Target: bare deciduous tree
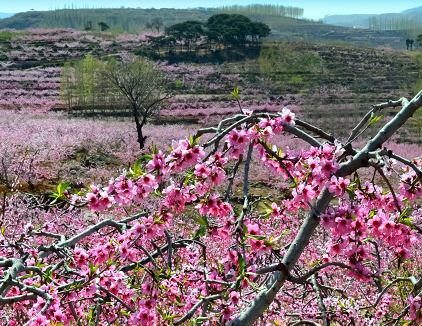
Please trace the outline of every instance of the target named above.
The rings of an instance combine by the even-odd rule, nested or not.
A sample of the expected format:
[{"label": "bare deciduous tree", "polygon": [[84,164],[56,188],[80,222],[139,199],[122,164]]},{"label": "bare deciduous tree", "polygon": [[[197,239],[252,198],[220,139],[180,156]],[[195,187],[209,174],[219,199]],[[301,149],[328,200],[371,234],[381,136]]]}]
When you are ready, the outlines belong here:
[{"label": "bare deciduous tree", "polygon": [[135,121],[140,149],[143,149],[146,138],[143,134],[142,129],[146,123],[148,118],[150,117],[164,106],[166,100],[171,97],[171,92],[166,86],[167,84],[165,76],[162,70],[156,67],[154,63],[139,57],[134,60],[125,63],[119,62],[113,59],[103,66],[101,75],[108,80],[115,89],[122,94],[131,107],[132,113]]}]

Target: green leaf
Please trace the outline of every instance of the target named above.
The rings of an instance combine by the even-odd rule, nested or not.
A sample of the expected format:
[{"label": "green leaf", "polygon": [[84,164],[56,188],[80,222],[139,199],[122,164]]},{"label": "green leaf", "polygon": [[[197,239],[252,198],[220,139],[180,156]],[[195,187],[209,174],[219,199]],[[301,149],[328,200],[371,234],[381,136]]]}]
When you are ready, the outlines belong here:
[{"label": "green leaf", "polygon": [[273,209],[269,204],[268,204],[264,201],[265,202],[261,202],[268,208],[269,211],[270,209],[272,213]]},{"label": "green leaf", "polygon": [[239,88],[235,88],[233,92],[231,92],[231,95],[237,100],[238,100],[239,90]]},{"label": "green leaf", "polygon": [[100,265],[94,266],[92,262],[90,261],[89,260],[89,264],[91,275],[93,275],[97,269],[98,269]]},{"label": "green leaf", "polygon": [[165,318],[165,314],[164,313],[161,309],[161,307],[160,309],[157,305],[156,308],[156,309],[162,317],[164,319]]},{"label": "green leaf", "polygon": [[401,219],[403,220],[399,221],[400,223],[405,225],[415,230],[416,228],[416,226],[411,222],[409,222],[413,219]]},{"label": "green leaf", "polygon": [[266,236],[264,235],[260,236],[258,235],[254,235],[246,234],[246,238],[247,237],[257,240],[265,240],[266,238]]},{"label": "green leaf", "polygon": [[64,194],[64,193],[71,183],[72,182],[67,182],[63,183],[60,183],[58,186],[58,194],[61,196],[65,195]]},{"label": "green leaf", "polygon": [[50,204],[54,204],[59,199],[65,199],[65,197],[64,193],[71,183],[72,182],[62,182],[64,183],[60,183],[57,188],[57,193],[53,193],[52,195],[49,195],[49,197],[54,198],[56,199]]},{"label": "green leaf", "polygon": [[234,213],[237,217],[240,217],[240,214],[238,210],[233,206],[232,208]]},{"label": "green leaf", "polygon": [[135,177],[139,176],[143,174],[143,172],[140,167],[141,160],[139,158],[134,165],[133,172],[134,172],[134,176],[132,177]]},{"label": "green leaf", "polygon": [[358,178],[349,184],[349,186],[353,186],[359,183],[360,180],[359,177]]},{"label": "green leaf", "polygon": [[294,183],[290,186],[288,187],[291,188],[296,188],[298,184],[298,180],[294,177]]},{"label": "green leaf", "polygon": [[192,218],[202,226],[208,226],[208,222],[206,216],[204,215],[202,215],[198,213],[198,218]]},{"label": "green leaf", "polygon": [[264,288],[261,288],[257,286],[246,277],[245,278],[245,279],[249,284],[250,285],[256,290],[264,290]]},{"label": "green leaf", "polygon": [[235,290],[239,290],[240,289],[242,280],[239,278],[236,282],[235,286]]},{"label": "green leaf", "polygon": [[245,260],[244,260],[242,255],[238,252],[237,251],[238,257],[238,258],[240,273],[242,274],[244,273],[245,265]]},{"label": "green leaf", "polygon": [[52,204],[56,203],[59,198],[60,198],[59,194],[55,193],[51,194],[53,195],[49,195],[49,197],[54,198],[56,199],[52,201],[51,204]]},{"label": "green leaf", "polygon": [[346,187],[346,191],[348,194],[350,199],[353,200],[354,200],[355,196],[355,194],[354,190],[347,188]]},{"label": "green leaf", "polygon": [[138,161],[140,162],[146,160],[152,160],[153,158],[153,156],[151,155],[143,155],[139,157],[137,163]]},{"label": "green leaf", "polygon": [[160,191],[157,189],[156,188],[152,194],[156,196],[156,197],[160,197],[161,195]]},{"label": "green leaf", "polygon": [[190,171],[189,170],[186,174],[185,183],[184,182],[185,188],[189,182],[195,177],[194,172]]},{"label": "green leaf", "polygon": [[281,157],[282,153],[282,149],[281,147],[278,153],[278,156]]},{"label": "green leaf", "polygon": [[172,316],[168,316],[164,318],[164,321],[170,320],[178,317],[183,317],[180,315],[170,315]]},{"label": "green leaf", "polygon": [[243,225],[243,229],[245,235],[246,234],[248,233],[248,229],[246,225]]},{"label": "green leaf", "polygon": [[189,135],[190,146],[193,147],[195,146],[201,137],[202,136],[196,137],[196,135],[193,136]]},{"label": "green leaf", "polygon": [[308,267],[312,268],[319,264],[324,260],[321,259],[316,261],[315,261],[311,263],[309,263],[307,264],[311,266]]},{"label": "green leaf", "polygon": [[158,150],[156,146],[156,145],[153,144],[153,141],[152,144],[152,153],[153,155],[158,154]]},{"label": "green leaf", "polygon": [[380,117],[384,116],[382,115],[378,117],[374,117],[374,113],[371,114],[371,119],[369,125],[370,125],[376,122],[382,118]]},{"label": "green leaf", "polygon": [[405,217],[408,211],[408,207],[406,207],[402,212],[399,217],[399,221]]},{"label": "green leaf", "polygon": [[194,238],[201,237],[205,237],[206,233],[206,226],[204,225],[202,225],[197,231],[194,236]]}]

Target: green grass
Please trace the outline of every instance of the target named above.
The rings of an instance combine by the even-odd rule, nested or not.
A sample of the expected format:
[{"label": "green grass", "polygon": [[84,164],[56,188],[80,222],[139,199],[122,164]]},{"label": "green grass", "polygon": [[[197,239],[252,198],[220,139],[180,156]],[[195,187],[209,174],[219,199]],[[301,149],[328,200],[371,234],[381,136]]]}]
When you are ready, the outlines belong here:
[{"label": "green grass", "polygon": [[23,33],[13,33],[5,32],[1,32],[0,35],[0,41],[10,41],[12,37],[19,36],[24,36],[27,34]]}]

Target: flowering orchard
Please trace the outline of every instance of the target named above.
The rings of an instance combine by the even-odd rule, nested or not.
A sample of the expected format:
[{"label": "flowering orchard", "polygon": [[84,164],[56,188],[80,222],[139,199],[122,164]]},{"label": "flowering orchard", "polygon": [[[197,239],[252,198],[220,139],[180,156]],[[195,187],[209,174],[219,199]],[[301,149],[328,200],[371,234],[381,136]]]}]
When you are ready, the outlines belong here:
[{"label": "flowering orchard", "polygon": [[32,112],[45,112],[49,110],[54,106],[63,103],[58,97],[60,86],[60,76],[61,68],[45,68],[28,71],[0,71],[0,109],[14,109]]},{"label": "flowering orchard", "polygon": [[[204,128],[188,138],[172,142],[169,154],[154,146],[151,154],[141,156],[133,167],[105,185],[92,184],[87,191],[71,192],[68,183],[61,183],[51,201],[43,202],[33,196],[2,197],[0,216],[0,304],[0,325],[201,325],[417,325],[421,319],[420,307],[422,282],[418,257],[421,244],[421,211],[417,203],[422,194],[422,159],[407,160],[383,146],[422,104],[422,91],[409,102],[406,98],[374,105],[352,131],[347,141],[341,143],[333,136],[299,119],[287,108],[278,113],[258,113],[245,110],[235,116],[221,120],[217,127]],[[257,153],[263,168],[274,177],[290,181],[294,198],[278,203],[249,196],[250,165],[253,152]],[[363,130],[378,120],[377,114],[385,108],[401,106],[400,112],[360,149],[354,142]],[[309,144],[299,151],[279,149],[272,145],[281,134],[291,134]],[[233,180],[243,164],[243,204],[240,209],[230,203]],[[371,169],[375,175],[366,181],[361,171],[364,167]],[[201,143],[200,136],[211,133],[211,139]],[[222,190],[220,186],[225,179],[229,180],[227,189]],[[226,167],[235,163],[229,174]],[[193,219],[185,219],[189,211]]]},{"label": "flowering orchard", "polygon": [[84,57],[87,50],[91,50],[96,49],[105,53],[115,53],[116,51],[131,50],[142,48],[146,48],[151,45],[147,36],[157,37],[163,33],[144,32],[137,35],[133,34],[125,34],[113,35],[109,32],[103,32],[79,31],[69,28],[57,28],[51,29],[29,28],[24,30],[8,29],[0,29],[0,33],[10,33],[15,35],[11,37],[10,41],[0,44],[0,55],[8,60],[0,60],[0,66],[5,67],[14,67],[18,62],[31,61],[47,62],[50,61],[65,61],[68,59]]}]

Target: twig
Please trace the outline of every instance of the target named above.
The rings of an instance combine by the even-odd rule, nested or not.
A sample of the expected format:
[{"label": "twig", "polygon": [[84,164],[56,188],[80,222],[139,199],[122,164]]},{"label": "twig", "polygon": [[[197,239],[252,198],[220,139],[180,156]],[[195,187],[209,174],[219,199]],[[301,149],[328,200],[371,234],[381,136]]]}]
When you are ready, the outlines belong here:
[{"label": "twig", "polygon": [[164,230],[165,235],[168,243],[168,262],[167,264],[170,269],[172,268],[172,242],[171,237],[167,230]]},{"label": "twig", "polygon": [[112,293],[107,289],[101,286],[99,286],[99,289],[107,294],[107,296],[114,298],[117,301],[121,304],[127,309],[133,313],[135,313],[135,310],[133,309],[122,300],[118,297]]},{"label": "twig", "polygon": [[227,189],[225,198],[225,202],[227,202],[229,201],[231,189],[234,181],[235,176],[237,172],[239,166],[243,159],[243,154],[240,154],[238,159],[235,165],[231,176],[229,180],[229,184]]},{"label": "twig", "polygon": [[153,264],[157,270],[161,270],[161,269],[158,265],[155,260],[147,250],[141,245],[140,247],[148,257],[149,259]]},{"label": "twig", "polygon": [[384,180],[386,182],[391,194],[392,194],[395,205],[398,211],[402,214],[402,211],[400,206],[393,188],[392,187],[388,179],[380,168],[377,169],[379,173]]},{"label": "twig", "polygon": [[78,326],[82,326],[80,322],[79,318],[75,309],[73,302],[70,301],[69,303],[69,307],[73,316],[74,319]]},{"label": "twig", "polygon": [[263,147],[267,153],[276,159],[287,175],[289,179],[290,182],[294,182],[294,178],[293,177],[288,170],[284,163],[282,158],[275,152],[271,149],[261,140],[259,140],[259,142]]},{"label": "twig", "polygon": [[328,326],[330,325],[330,321],[327,316],[327,311],[323,301],[322,295],[320,289],[318,282],[316,278],[317,277],[317,273],[316,273],[311,276],[311,283],[313,288],[316,295],[318,306],[321,313],[322,314],[323,326]]},{"label": "twig", "polygon": [[183,322],[192,318],[196,311],[203,303],[216,300],[221,298],[224,296],[221,294],[216,294],[218,295],[214,295],[206,297],[203,298],[192,307],[192,309],[181,318],[173,323],[173,325],[177,326],[183,323]]}]

